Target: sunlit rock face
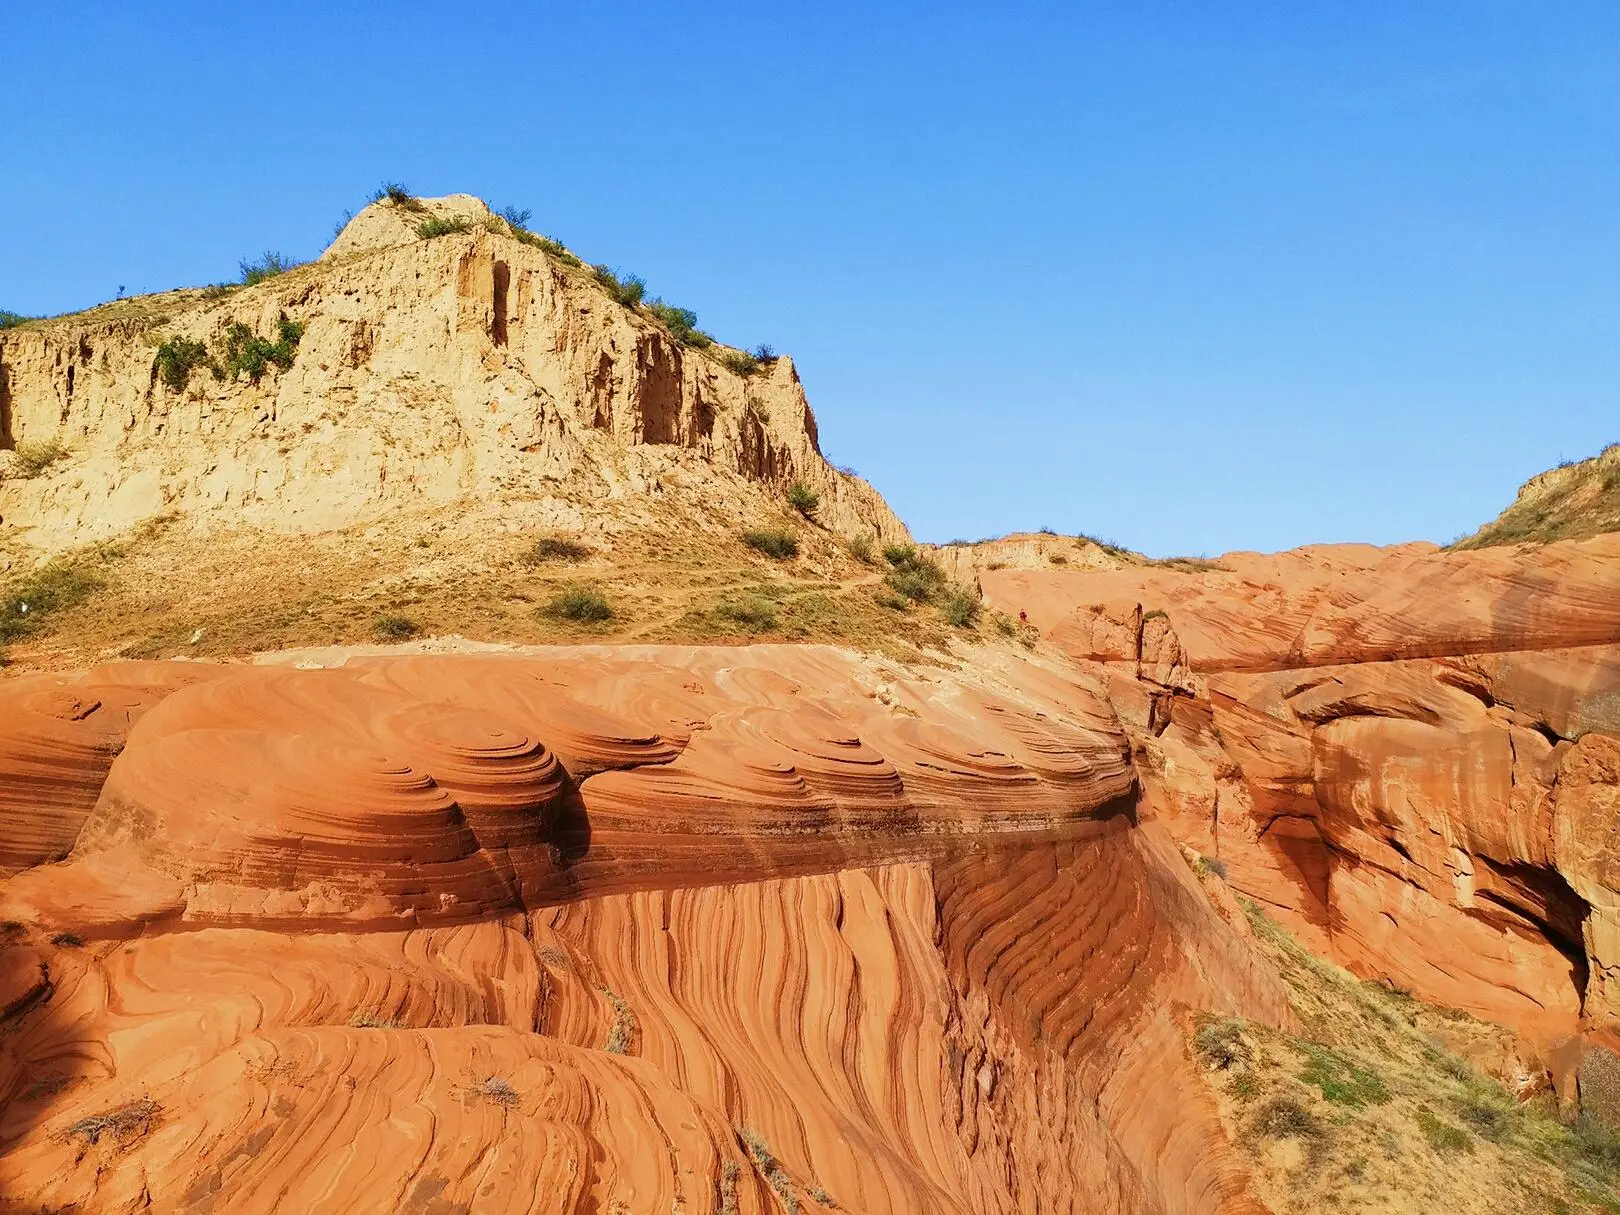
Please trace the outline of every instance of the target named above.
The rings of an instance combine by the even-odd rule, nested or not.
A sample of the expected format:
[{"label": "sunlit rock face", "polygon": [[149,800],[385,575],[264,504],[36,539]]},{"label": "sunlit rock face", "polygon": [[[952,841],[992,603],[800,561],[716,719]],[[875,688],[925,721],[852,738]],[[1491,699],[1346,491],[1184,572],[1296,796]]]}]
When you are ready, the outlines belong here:
[{"label": "sunlit rock face", "polygon": [[1052,662],[997,660],[920,676],[837,649],[562,649],[545,658],[355,657],[336,670],[136,663],[0,684],[0,914],[7,920],[0,967],[0,1193],[23,1210],[773,1211],[783,1207],[868,1212],[1256,1210],[1183,1045],[1192,1010],[1213,1009],[1289,1025],[1285,996],[1249,950],[1242,917],[1201,889],[1160,822],[1143,822],[1128,740],[1096,681]]},{"label": "sunlit rock face", "polygon": [[1142,818],[1160,818],[1183,841],[1222,862],[1233,885],[1275,911],[1317,948],[1365,975],[1387,977],[1427,999],[1477,1012],[1550,1040],[1579,1028],[1602,1034],[1620,1022],[1613,860],[1616,738],[1620,736],[1620,535],[1578,541],[1452,553],[1429,546],[1329,546],[1270,556],[1232,553],[1205,571],[1144,567],[1108,571],[1000,570],[980,574],[987,598],[1012,613],[1023,609],[1053,642],[1107,679],[1144,783]]}]

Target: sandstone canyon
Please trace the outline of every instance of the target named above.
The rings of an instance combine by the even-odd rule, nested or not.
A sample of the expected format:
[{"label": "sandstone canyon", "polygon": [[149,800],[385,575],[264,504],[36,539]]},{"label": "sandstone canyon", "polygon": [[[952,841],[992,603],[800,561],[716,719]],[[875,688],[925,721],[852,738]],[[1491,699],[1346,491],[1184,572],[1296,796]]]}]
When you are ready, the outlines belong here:
[{"label": "sandstone canyon", "polygon": [[[875,489],[828,463],[792,362],[722,348],[469,196],[374,201],[318,261],[237,289],[184,290],[0,331],[0,631],[12,657],[0,685],[0,1211],[217,1212],[1189,1212],[1612,1210],[1620,1189],[1620,533],[1611,528],[1620,449],[1532,483],[1504,518],[1461,545],[1337,546],[1170,562],[1050,533],[920,550]],[[207,369],[243,348],[271,351],[253,367]]]}]

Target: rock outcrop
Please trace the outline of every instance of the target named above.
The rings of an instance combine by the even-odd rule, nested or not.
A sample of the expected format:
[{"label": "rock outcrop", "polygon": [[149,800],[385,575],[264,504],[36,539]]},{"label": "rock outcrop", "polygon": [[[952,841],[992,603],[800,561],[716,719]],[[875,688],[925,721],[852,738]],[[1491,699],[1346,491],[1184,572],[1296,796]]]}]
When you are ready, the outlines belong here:
[{"label": "rock outcrop", "polygon": [[[836,531],[903,542],[907,530],[865,481],[832,468],[820,455],[816,426],[791,358],[777,358],[744,375],[718,358],[724,348],[684,345],[647,310],[621,305],[569,254],[519,237],[475,198],[462,195],[411,204],[374,203],[354,218],[323,258],[246,288],[178,291],[0,331],[0,524],[46,552],[112,536],[144,520],[172,513],[283,532],[337,529],[449,503],[550,496],[605,507],[627,496],[681,493],[699,496],[714,509],[746,517],[798,480],[820,495],[819,520]],[[227,361],[233,331],[237,342],[290,343],[277,357]],[[10,450],[66,452],[29,477]],[[162,343],[194,343],[171,373],[157,355]],[[429,217],[463,229],[423,240],[416,227]]]},{"label": "rock outcrop", "polygon": [[1515,1025],[1545,1043],[1581,1028],[1602,1033],[1620,1027],[1615,981],[1617,939],[1612,874],[1616,750],[1620,741],[1620,535],[1541,546],[1446,554],[1430,546],[1316,548],[1272,556],[1230,554],[1205,573],[1142,566],[1110,572],[987,570],[981,576],[987,599],[1010,612],[1025,610],[1052,643],[1110,676],[1113,701],[1134,740],[1147,815],[1162,817],[1180,839],[1221,863],[1235,887],[1276,911],[1310,943],[1364,975],[1386,977],[1421,996]]}]

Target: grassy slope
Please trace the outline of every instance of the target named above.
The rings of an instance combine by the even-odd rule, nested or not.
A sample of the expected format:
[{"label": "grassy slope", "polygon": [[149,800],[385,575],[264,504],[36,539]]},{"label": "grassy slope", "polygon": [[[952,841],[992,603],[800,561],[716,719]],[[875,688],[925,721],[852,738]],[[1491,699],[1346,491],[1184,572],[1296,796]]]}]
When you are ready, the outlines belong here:
[{"label": "grassy slope", "polygon": [[[67,669],[113,658],[234,657],[265,650],[314,645],[363,644],[434,635],[523,644],[579,642],[830,642],[910,660],[976,632],[951,626],[938,606],[906,602],[885,583],[886,562],[864,563],[826,530],[790,517],[763,521],[798,538],[798,555],[781,561],[751,550],[734,530],[694,528],[687,519],[643,520],[632,530],[588,541],[583,557],[537,555],[545,530],[494,526],[474,509],[392,520],[389,526],[307,536],[282,536],[244,530],[197,533],[180,521],[148,526],[117,544],[93,546],[35,571],[26,553],[13,554],[13,574],[0,573],[0,644],[18,665]],[[560,619],[549,610],[561,592],[587,588],[604,598],[614,615],[606,621]]]},{"label": "grassy slope", "polygon": [[1461,1057],[1504,1057],[1512,1051],[1512,1035],[1454,1010],[1434,1008],[1384,986],[1361,981],[1309,953],[1259,910],[1245,903],[1258,945],[1284,978],[1303,1031],[1299,1038],[1237,1020],[1203,1019],[1190,1043],[1216,1096],[1230,1140],[1251,1159],[1257,1194],[1277,1215],[1335,1210],[1460,1215],[1620,1211],[1620,1138],[1591,1126],[1562,1124],[1551,1092],[1515,1095]]},{"label": "grassy slope", "polygon": [[1613,444],[1593,458],[1558,468],[1533,480],[1520,493],[1516,501],[1495,520],[1451,546],[1456,549],[1470,549],[1507,544],[1584,538],[1620,530],[1620,444]]}]

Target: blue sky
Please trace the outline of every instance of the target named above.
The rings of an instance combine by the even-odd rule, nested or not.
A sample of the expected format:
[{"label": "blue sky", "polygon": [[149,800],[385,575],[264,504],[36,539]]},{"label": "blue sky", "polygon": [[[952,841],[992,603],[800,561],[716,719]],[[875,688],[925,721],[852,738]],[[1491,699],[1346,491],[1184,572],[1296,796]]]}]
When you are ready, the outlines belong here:
[{"label": "blue sky", "polygon": [[1062,4],[695,4],[327,5],[287,0],[275,6],[80,3],[11,6],[0,43],[0,308],[38,315],[76,309],[115,295],[233,277],[239,258],[270,248],[308,258],[384,178],[429,195],[463,190],[534,211],[532,223],[592,259],[632,270],[725,341],[770,344],[797,357],[829,457],[868,476],[925,540],[1047,527],[1098,534],[1161,556],[1344,540],[1450,539],[1498,512],[1526,476],[1620,438],[1620,4],[1505,0]]}]

